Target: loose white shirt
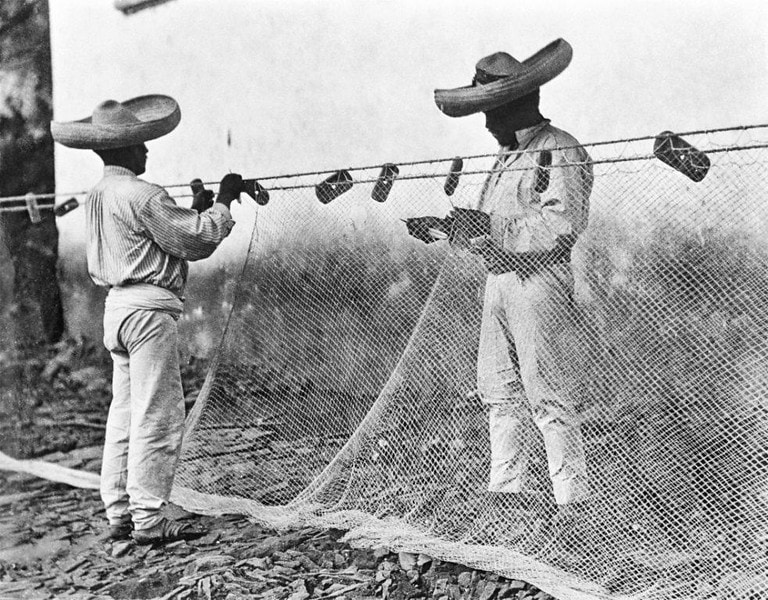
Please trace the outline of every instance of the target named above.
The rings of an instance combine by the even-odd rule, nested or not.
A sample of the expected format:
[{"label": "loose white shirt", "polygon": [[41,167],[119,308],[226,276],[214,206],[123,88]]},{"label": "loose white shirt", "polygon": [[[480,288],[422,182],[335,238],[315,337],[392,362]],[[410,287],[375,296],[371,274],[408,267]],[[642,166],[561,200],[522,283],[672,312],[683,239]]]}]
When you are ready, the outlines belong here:
[{"label": "loose white shirt", "polygon": [[178,206],[163,188],[138,178],[132,171],[118,166],[106,166],[103,177],[89,193],[85,201],[87,236],[87,258],[89,274],[97,285],[108,287],[126,286],[143,283],[167,289],[179,297],[183,295],[188,272],[188,262],[208,258],[230,232],[234,224],[229,209],[218,202],[200,215],[194,210]]}]

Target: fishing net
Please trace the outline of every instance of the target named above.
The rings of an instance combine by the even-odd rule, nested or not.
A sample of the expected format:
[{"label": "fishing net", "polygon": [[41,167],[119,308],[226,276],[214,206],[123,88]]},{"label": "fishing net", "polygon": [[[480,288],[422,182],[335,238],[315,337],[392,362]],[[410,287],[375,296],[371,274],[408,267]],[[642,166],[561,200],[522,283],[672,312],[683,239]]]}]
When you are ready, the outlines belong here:
[{"label": "fishing net", "polygon": [[[653,154],[653,137],[588,145],[594,175],[587,228],[572,250],[574,290],[571,304],[544,328],[554,347],[555,380],[578,416],[587,469],[588,499],[574,506],[578,517],[563,529],[548,470],[548,457],[535,408],[519,402],[520,440],[528,455],[528,481],[520,495],[488,492],[490,465],[489,407],[474,394],[487,272],[479,256],[441,239],[427,245],[409,236],[402,220],[421,215],[445,216],[454,207],[475,207],[495,160],[493,156],[466,157],[453,195],[445,194],[451,159],[400,165],[397,173],[376,167],[349,170],[327,178],[325,173],[261,180],[271,198],[260,208],[228,325],[190,419],[173,497],[194,511],[245,513],[276,527],[305,523],[346,529],[349,541],[426,554],[528,581],[560,598],[633,597],[766,597],[768,387],[768,129],[755,127],[684,134],[685,140],[706,153],[708,171],[692,148],[677,151],[677,170]],[[522,156],[515,169],[558,169],[534,156]]]}]

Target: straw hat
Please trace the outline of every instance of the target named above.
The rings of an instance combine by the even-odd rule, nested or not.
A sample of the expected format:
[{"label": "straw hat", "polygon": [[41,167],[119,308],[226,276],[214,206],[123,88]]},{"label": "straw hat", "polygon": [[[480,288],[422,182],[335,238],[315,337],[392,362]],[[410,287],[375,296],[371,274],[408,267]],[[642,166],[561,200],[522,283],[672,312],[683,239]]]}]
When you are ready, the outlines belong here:
[{"label": "straw hat", "polygon": [[161,95],[145,95],[122,102],[111,100],[104,101],[95,108],[91,116],[77,121],[59,122],[51,122],[51,130],[54,140],[68,147],[82,149],[106,149],[130,146],[161,137],[172,131],[179,123],[181,116],[178,104],[172,97]]},{"label": "straw hat", "polygon": [[561,73],[570,63],[573,51],[571,46],[563,39],[558,38],[521,63],[507,53],[499,52],[483,58],[476,64],[476,74],[471,85],[453,89],[437,89],[434,93],[436,104],[441,111],[450,117],[459,117],[491,110],[532,92]]}]

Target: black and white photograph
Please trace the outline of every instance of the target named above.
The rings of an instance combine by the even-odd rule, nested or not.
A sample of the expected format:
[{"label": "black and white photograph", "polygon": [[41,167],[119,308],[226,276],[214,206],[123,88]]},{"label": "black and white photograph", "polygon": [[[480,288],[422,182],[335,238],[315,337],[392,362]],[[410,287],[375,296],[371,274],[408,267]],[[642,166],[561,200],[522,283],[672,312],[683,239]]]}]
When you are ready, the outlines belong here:
[{"label": "black and white photograph", "polygon": [[0,599],[317,600],[768,600],[768,4],[755,0],[414,1],[292,0],[1,0],[0,5]]}]

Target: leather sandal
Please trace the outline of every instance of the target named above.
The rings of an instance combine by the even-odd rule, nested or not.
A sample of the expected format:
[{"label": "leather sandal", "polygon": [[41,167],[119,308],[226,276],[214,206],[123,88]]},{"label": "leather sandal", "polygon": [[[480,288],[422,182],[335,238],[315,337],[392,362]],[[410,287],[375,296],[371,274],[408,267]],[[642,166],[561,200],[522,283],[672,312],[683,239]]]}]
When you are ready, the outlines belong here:
[{"label": "leather sandal", "polygon": [[100,539],[103,541],[119,541],[131,539],[131,535],[134,528],[132,521],[128,519],[116,524],[110,524],[107,530]]},{"label": "leather sandal", "polygon": [[207,532],[201,528],[197,527],[190,523],[185,523],[178,521],[173,521],[163,518],[157,524],[150,528],[146,529],[138,529],[133,531],[133,539],[137,545],[162,544],[182,540],[193,540],[204,536]]}]

